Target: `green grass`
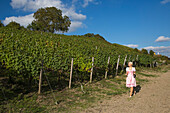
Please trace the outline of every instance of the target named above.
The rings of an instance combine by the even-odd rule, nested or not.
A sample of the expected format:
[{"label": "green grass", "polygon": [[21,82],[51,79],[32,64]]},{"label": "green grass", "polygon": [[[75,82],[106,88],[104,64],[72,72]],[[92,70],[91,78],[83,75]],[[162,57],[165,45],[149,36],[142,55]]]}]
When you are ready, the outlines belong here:
[{"label": "green grass", "polygon": [[110,95],[120,95],[126,92],[125,90],[121,89],[117,89],[117,90],[113,92],[114,91],[109,91],[105,94]]},{"label": "green grass", "polygon": [[98,82],[102,85],[100,86],[107,88],[116,87],[116,85],[112,83],[109,82],[109,80],[107,81],[104,79]]},{"label": "green grass", "polygon": [[[85,93],[83,93],[80,86],[71,89],[67,89],[62,91],[55,91],[54,89],[54,94],[56,98],[56,99],[59,103],[57,106],[50,91],[47,91],[38,96],[37,94],[27,95],[21,94],[14,98],[7,101],[3,100],[0,105],[0,112],[23,112],[27,113],[32,112],[66,112],[66,113],[70,112],[74,112],[81,111],[88,108],[89,107],[93,106],[98,101],[102,102],[102,100],[106,99],[110,100],[109,99],[116,95],[120,95],[129,91],[129,87],[128,89],[125,84],[126,82],[126,76],[122,75],[120,75],[120,76],[106,80],[104,79],[100,81],[93,82],[92,84],[87,84],[83,86],[83,89]],[[142,72],[137,72],[137,76],[136,78],[137,84],[141,85],[149,81],[147,78],[142,78],[142,76],[149,77],[157,77],[158,75],[147,74]],[[3,89],[10,94],[10,96],[14,93],[7,89]],[[13,88],[18,88],[15,86],[13,86]],[[3,97],[3,95],[0,96]]]},{"label": "green grass", "polygon": [[137,83],[141,85],[147,82],[148,82],[150,81],[146,79],[136,78]]},{"label": "green grass", "polygon": [[[120,84],[122,83],[120,82],[125,82],[126,81],[125,77],[120,77],[122,78],[116,78],[110,79],[110,81]],[[123,76],[124,76],[124,75],[123,74]]]},{"label": "green grass", "polygon": [[164,73],[168,72],[170,70],[170,66],[165,66],[162,71]]},{"label": "green grass", "polygon": [[[90,84],[83,86],[83,88],[85,93],[83,93],[80,87],[74,88],[69,90],[61,91],[60,92],[54,91],[54,92],[56,99],[59,103],[58,105],[55,105],[54,100],[52,96],[51,92],[45,92],[39,96],[42,98],[38,98],[38,95],[36,94],[32,94],[34,95],[25,97],[27,96],[20,95],[14,99],[9,102],[10,103],[3,106],[2,107],[2,104],[0,108],[2,112],[5,109],[6,112],[32,112],[29,110],[32,110],[34,112],[66,112],[66,113],[71,111],[74,112],[83,110],[91,106],[98,101],[104,99],[109,99],[113,96],[118,95],[120,95],[127,92],[129,90],[125,85],[125,76],[120,76],[120,78],[115,78],[106,80],[104,79],[95,83]],[[138,78],[139,79],[137,79],[140,83],[145,82],[148,80]],[[36,101],[39,100],[38,102]]]},{"label": "green grass", "polygon": [[0,105],[0,111],[1,113],[6,112],[12,113],[27,112],[27,113],[32,112],[46,112],[46,106],[42,105],[41,107],[40,104],[36,102],[37,98],[37,95],[32,96],[31,98],[24,96],[22,100],[20,96],[19,94],[19,96],[15,98],[12,100],[8,101],[7,105]]},{"label": "green grass", "polygon": [[168,70],[163,70],[165,71],[161,71],[164,73],[168,72]]},{"label": "green grass", "polygon": [[136,73],[139,74],[143,76],[150,77],[157,77],[158,75],[147,74],[139,72]]}]

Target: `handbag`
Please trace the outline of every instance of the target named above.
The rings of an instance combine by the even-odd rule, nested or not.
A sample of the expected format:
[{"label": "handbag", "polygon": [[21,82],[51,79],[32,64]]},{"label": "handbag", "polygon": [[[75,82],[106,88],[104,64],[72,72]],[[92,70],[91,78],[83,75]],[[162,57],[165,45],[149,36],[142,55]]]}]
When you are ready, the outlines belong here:
[{"label": "handbag", "polygon": [[133,74],[134,78],[136,78],[136,74]]}]

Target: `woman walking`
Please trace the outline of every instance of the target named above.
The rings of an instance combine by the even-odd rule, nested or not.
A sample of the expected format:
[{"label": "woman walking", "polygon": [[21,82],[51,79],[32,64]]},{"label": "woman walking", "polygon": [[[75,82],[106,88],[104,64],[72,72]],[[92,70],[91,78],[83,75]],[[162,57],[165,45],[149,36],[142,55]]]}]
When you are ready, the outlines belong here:
[{"label": "woman walking", "polygon": [[[128,64],[129,67],[126,68],[126,76],[127,74],[126,83],[126,87],[129,87],[130,89],[130,98],[132,95],[133,91],[133,87],[136,87],[136,78],[135,80],[134,75],[136,71],[135,67],[131,67],[134,65],[132,64],[134,63],[130,62]],[[134,93],[135,95],[135,92]]]}]

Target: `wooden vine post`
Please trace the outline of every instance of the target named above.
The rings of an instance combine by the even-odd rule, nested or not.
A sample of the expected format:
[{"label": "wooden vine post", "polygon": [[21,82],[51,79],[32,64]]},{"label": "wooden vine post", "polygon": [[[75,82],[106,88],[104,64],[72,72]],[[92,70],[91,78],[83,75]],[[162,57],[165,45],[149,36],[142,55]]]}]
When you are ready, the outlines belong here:
[{"label": "wooden vine post", "polygon": [[138,61],[138,54],[136,57],[135,65],[136,67],[139,66]]},{"label": "wooden vine post", "polygon": [[151,63],[153,63],[152,67],[153,66],[154,69],[155,61]]},{"label": "wooden vine post", "polygon": [[130,63],[131,56],[130,54],[128,62],[129,61]]},{"label": "wooden vine post", "polygon": [[124,69],[126,62],[127,56],[126,54],[124,61],[122,71],[124,71]]},{"label": "wooden vine post", "polygon": [[39,84],[38,94],[41,94],[41,90],[42,78],[43,66],[43,61],[42,63],[42,67],[40,71]]},{"label": "wooden vine post", "polygon": [[39,83],[39,87],[38,94],[41,94],[41,89],[42,77],[42,68],[40,71]]},{"label": "wooden vine post", "polygon": [[110,56],[108,57],[107,68],[105,74],[105,79],[107,79],[108,66],[110,61]]},{"label": "wooden vine post", "polygon": [[120,55],[119,54],[118,59],[116,69],[116,77],[118,73],[118,68],[120,59]]},{"label": "wooden vine post", "polygon": [[93,68],[94,61],[94,57],[92,57],[92,66],[90,76],[90,84],[92,82],[92,78]]},{"label": "wooden vine post", "polygon": [[138,56],[137,54],[136,60],[138,61]]},{"label": "wooden vine post", "polygon": [[69,90],[71,87],[72,76],[73,64],[73,57],[71,61],[71,66],[70,75],[69,86]]}]

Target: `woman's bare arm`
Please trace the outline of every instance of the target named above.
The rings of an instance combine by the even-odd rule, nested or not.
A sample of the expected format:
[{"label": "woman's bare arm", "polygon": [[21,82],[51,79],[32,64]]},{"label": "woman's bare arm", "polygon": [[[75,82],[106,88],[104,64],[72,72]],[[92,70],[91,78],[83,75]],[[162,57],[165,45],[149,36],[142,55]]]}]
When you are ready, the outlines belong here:
[{"label": "woman's bare arm", "polygon": [[133,73],[136,74],[136,70],[134,66],[134,70]]},{"label": "woman's bare arm", "polygon": [[136,74],[136,71],[134,71],[134,74]]}]

